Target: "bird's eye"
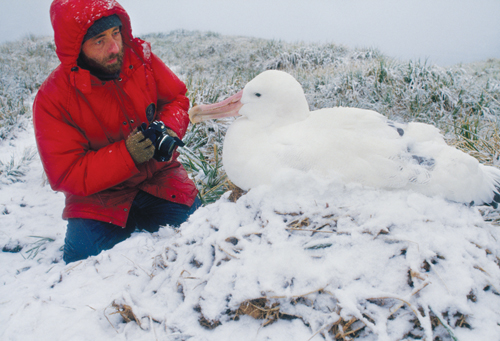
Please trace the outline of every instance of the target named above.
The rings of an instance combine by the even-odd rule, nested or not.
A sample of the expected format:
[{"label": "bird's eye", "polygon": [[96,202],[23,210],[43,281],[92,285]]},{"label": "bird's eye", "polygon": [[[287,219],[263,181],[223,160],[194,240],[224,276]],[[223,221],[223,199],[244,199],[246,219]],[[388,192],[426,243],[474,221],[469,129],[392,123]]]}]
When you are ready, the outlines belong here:
[{"label": "bird's eye", "polygon": [[261,94],[259,93],[255,93],[255,96],[260,97],[261,97]]}]

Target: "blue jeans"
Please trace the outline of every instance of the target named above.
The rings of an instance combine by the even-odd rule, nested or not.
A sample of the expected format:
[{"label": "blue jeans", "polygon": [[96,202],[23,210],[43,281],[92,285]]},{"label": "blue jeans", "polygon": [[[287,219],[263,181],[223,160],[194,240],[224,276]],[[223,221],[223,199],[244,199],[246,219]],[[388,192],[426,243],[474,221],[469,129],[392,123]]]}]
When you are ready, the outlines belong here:
[{"label": "blue jeans", "polygon": [[197,196],[194,203],[191,207],[161,199],[142,191],[140,191],[134,199],[125,228],[113,224],[91,219],[73,218],[68,219],[65,241],[63,259],[67,263],[76,261],[99,254],[103,250],[111,249],[116,244],[125,240],[137,229],[153,232],[158,231],[161,226],[169,225],[178,226],[188,219],[188,218],[197,208],[201,206],[201,202]]}]

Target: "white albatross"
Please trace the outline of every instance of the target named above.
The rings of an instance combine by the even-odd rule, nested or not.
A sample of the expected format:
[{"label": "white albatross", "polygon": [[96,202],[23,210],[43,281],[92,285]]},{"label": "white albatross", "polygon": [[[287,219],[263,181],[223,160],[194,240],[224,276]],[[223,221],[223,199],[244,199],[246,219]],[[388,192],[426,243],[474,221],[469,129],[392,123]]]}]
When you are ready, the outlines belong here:
[{"label": "white albatross", "polygon": [[242,91],[217,104],[195,106],[190,111],[191,122],[196,123],[208,119],[240,115],[228,128],[223,145],[223,165],[230,180],[239,187],[246,190],[259,185],[270,183],[275,173],[281,169],[290,168],[315,172],[325,177],[336,176],[346,183],[355,182],[376,188],[395,189],[409,189],[431,196],[440,196],[451,201],[465,203],[490,204],[496,208],[500,198],[498,191],[500,180],[500,169],[480,164],[476,159],[446,144],[438,129],[431,125],[420,123],[396,124],[377,112],[357,108],[337,107],[310,111],[301,85],[290,74],[280,71],[270,70],[260,74],[247,84]]}]

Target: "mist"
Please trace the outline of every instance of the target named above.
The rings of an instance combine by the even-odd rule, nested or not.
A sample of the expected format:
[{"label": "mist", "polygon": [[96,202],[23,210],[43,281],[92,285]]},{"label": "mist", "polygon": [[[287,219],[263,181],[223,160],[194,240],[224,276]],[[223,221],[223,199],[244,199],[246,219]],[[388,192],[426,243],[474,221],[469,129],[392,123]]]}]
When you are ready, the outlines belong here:
[{"label": "mist", "polygon": [[[253,1],[233,0],[193,0],[175,1],[153,0],[120,0],[131,17],[133,31],[136,36],[157,32],[167,32],[177,29],[212,31],[227,35],[239,35],[283,40],[289,42],[327,42],[353,47],[375,47],[386,55],[401,59],[419,59],[445,66],[484,60],[500,57],[500,0],[349,0],[311,0],[307,1],[291,0],[257,0]],[[2,8],[0,15],[0,43],[16,40],[31,34],[49,36],[53,34],[49,16],[50,0],[0,0]]]}]

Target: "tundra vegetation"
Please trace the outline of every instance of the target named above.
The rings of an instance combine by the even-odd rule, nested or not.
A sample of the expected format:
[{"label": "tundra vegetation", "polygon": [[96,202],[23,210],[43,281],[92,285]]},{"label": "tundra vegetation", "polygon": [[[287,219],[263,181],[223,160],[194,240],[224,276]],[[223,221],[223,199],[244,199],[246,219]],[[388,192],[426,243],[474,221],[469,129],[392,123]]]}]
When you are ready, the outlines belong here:
[{"label": "tundra vegetation", "polygon": [[[495,60],[445,67],[430,64],[424,60],[401,61],[389,57],[374,49],[354,49],[333,44],[294,43],[245,37],[225,36],[209,32],[181,31],[143,36],[152,44],[153,51],[186,83],[191,104],[213,103],[237,92],[251,79],[264,70],[277,69],[289,72],[302,84],[311,110],[337,106],[347,106],[375,110],[398,122],[418,121],[435,125],[442,131],[447,141],[475,157],[484,164],[499,166],[500,60]],[[403,311],[408,312],[401,335],[406,339],[420,339],[434,335],[434,340],[456,340],[455,332],[459,328],[473,329],[468,315],[459,311],[434,311],[430,305],[418,306],[400,297],[364,297],[365,313],[348,314],[348,305],[343,306],[335,294],[326,287],[291,297],[276,296],[266,293],[223,307],[224,315],[211,314],[206,305],[196,306],[193,311],[202,327],[213,330],[226,321],[248,316],[262,321],[263,328],[279,320],[302,320],[314,333],[328,340],[348,340],[366,337],[377,330],[387,332],[381,326],[393,320],[403,319]],[[9,144],[24,130],[31,129],[31,106],[39,86],[59,63],[52,38],[29,36],[22,40],[0,45],[0,143]],[[239,255],[259,244],[267,245],[275,236],[260,229],[243,236],[229,235],[220,238],[217,248],[204,246],[202,237],[223,233],[216,226],[197,221],[186,228],[186,234],[174,245],[154,257],[150,279],[166,269],[180,269],[181,277],[175,290],[184,299],[207,283],[201,282],[192,288],[179,284],[194,279],[197,272],[208,278],[211,271],[206,262],[196,260],[217,258],[214,267],[237,263]],[[224,172],[221,155],[225,131],[233,118],[200,123],[190,127],[184,139],[186,146],[180,149],[180,159],[195,181],[205,204],[214,203],[232,187]],[[336,252],[353,252],[349,232],[341,231],[338,223],[355,221],[354,211],[344,207],[332,208],[328,204],[315,215],[308,215],[292,205],[283,212],[276,210],[270,215],[286,223],[286,231],[311,253],[336,248]],[[436,264],[452,264],[452,258],[437,254],[432,257],[422,256],[424,260],[415,268],[406,268],[400,283],[412,293],[404,297],[418,302],[419,292],[432,285],[429,274]],[[23,153],[0,160],[0,187],[22,182],[31,163],[38,160],[36,150],[29,148]],[[167,324],[139,311],[126,300],[113,300],[107,307],[115,312],[104,316],[120,316],[126,324],[135,323],[145,331],[147,323]],[[4,245],[2,252],[22,253],[27,261],[37,258],[55,238],[44,236],[31,236],[32,244],[14,240]],[[476,243],[473,247],[484,253],[484,265],[470,265],[485,277],[500,266],[497,250]],[[497,289],[492,284],[466,292],[463,299],[472,305],[487,295],[499,296]],[[367,235],[366,247],[373,247],[382,237],[391,238],[391,228],[378,229],[374,228],[358,235]],[[262,217],[268,213],[254,207],[259,198],[256,194],[246,200],[255,212],[251,214],[262,227],[270,222]],[[393,259],[415,251],[413,245],[399,249],[396,243],[387,243],[383,247],[396,249]],[[483,219],[496,225],[500,219],[494,210],[483,209]],[[320,305],[337,317],[319,323]],[[414,221],[432,233],[431,225],[417,217]],[[207,221],[217,221],[217,207],[212,216],[207,208]],[[219,302],[213,297],[214,306],[225,302],[222,291]],[[301,280],[292,278],[287,282],[290,287]],[[10,215],[10,211],[5,207],[2,215]]]}]

